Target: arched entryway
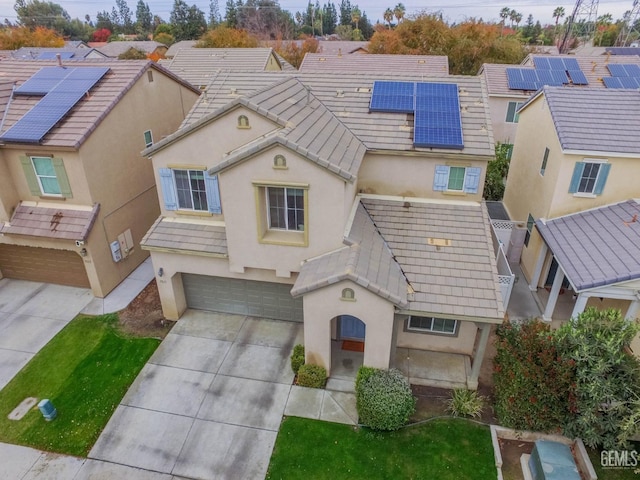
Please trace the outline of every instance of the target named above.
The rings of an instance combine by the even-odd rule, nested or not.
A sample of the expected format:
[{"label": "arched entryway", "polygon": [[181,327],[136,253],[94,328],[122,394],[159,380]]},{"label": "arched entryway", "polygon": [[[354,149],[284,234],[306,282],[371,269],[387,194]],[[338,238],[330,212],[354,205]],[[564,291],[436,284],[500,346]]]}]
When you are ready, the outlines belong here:
[{"label": "arched entryway", "polygon": [[355,377],[359,368],[363,363],[366,337],[366,326],[364,322],[357,317],[350,315],[338,315],[332,319],[332,338],[331,359],[332,363],[331,368],[331,377],[335,379],[342,379],[352,381]]}]

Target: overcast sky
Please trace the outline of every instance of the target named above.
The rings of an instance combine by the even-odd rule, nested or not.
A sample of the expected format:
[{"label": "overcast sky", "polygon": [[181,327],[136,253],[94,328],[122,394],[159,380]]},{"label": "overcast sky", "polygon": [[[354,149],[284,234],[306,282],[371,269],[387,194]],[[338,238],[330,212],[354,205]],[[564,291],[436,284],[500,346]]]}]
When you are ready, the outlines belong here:
[{"label": "overcast sky", "polygon": [[[413,0],[407,0],[404,4],[408,15],[424,10],[431,11],[441,11],[448,22],[458,22],[470,17],[482,18],[487,21],[499,19],[498,13],[505,6],[514,9],[523,14],[523,24],[530,13],[542,23],[553,23],[552,12],[557,6],[563,6],[568,16],[573,10],[574,4],[558,2],[554,0],[515,0],[511,3],[507,3],[502,0],[454,0],[450,3],[440,0],[424,3]],[[115,5],[115,1],[93,0],[64,0],[55,2],[61,5],[73,18],[84,18],[88,13],[93,21],[98,11],[110,11]],[[373,25],[378,20],[382,21],[382,15],[385,9],[394,6],[398,0],[351,0],[352,5],[358,5],[367,15]],[[624,12],[632,8],[632,1],[599,0],[598,16],[609,12],[615,19],[622,18]],[[174,0],[146,0],[153,14],[158,15],[168,22]],[[13,7],[15,0],[0,0],[0,19],[8,18],[13,23],[17,19]],[[293,13],[305,10],[307,4],[306,0],[280,0],[281,7]],[[209,0],[185,0],[188,5],[196,4],[207,16],[209,12]],[[220,14],[224,15],[225,0],[218,0],[220,7]],[[135,15],[136,0],[129,0],[128,4]],[[338,7],[340,0],[331,0]],[[321,5],[327,2],[320,0]]]}]

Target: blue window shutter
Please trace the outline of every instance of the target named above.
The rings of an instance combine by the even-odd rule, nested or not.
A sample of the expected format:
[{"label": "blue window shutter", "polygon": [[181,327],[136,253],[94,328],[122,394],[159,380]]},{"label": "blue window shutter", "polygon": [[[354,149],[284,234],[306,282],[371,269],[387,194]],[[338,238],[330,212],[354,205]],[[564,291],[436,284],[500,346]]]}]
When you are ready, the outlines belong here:
[{"label": "blue window shutter", "polygon": [[171,169],[165,168],[160,168],[159,172],[161,183],[164,202],[166,210],[177,210],[177,197],[175,188],[175,184],[173,176]]},{"label": "blue window shutter", "polygon": [[577,193],[578,189],[583,172],[585,164],[584,162],[576,162],[569,189],[569,193]]},{"label": "blue window shutter", "polygon": [[477,193],[478,191],[479,184],[481,172],[481,168],[477,167],[467,167],[465,172],[464,189],[464,193]]},{"label": "blue window shutter", "polygon": [[205,185],[207,196],[208,210],[210,213],[221,214],[221,206],[219,190],[218,181],[218,175],[210,176],[206,170],[205,173]]},{"label": "blue window shutter", "polygon": [[603,192],[611,166],[612,165],[608,163],[604,163],[600,165],[600,169],[596,184],[595,183],[594,194],[597,195],[601,195]]},{"label": "blue window shutter", "polygon": [[433,188],[434,191],[446,191],[448,182],[449,174],[449,166],[437,165],[435,169],[434,181]]}]

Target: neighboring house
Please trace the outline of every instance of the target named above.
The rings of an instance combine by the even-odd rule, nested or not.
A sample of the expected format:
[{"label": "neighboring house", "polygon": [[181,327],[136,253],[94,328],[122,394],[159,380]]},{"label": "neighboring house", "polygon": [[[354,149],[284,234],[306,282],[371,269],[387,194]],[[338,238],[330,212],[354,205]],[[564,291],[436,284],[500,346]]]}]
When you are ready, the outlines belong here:
[{"label": "neighboring house", "polygon": [[364,54],[368,53],[368,46],[369,42],[365,41],[352,41],[328,40],[320,39],[319,44],[318,53],[321,53],[329,55],[344,54]]},{"label": "neighboring house", "polygon": [[116,58],[132,50],[137,50],[143,52],[148,55],[156,55],[163,58],[167,50],[167,46],[161,43],[154,41],[114,41],[106,43],[102,46],[96,47],[100,52],[110,58]]},{"label": "neighboring house", "polygon": [[[530,90],[511,88],[506,69],[522,69],[534,71],[536,59],[545,59],[550,57],[537,55],[529,55],[521,65],[491,64],[483,64],[479,73],[485,80],[489,96],[489,103],[494,136],[495,140],[504,144],[513,145],[518,124],[518,109],[537,91],[539,87],[532,86]],[[567,59],[575,61],[586,78],[588,85],[582,85],[570,83],[563,86],[573,88],[590,88],[594,87],[605,88],[602,79],[611,76],[608,68],[608,64],[633,64],[640,65],[640,57],[628,56],[587,56],[557,55],[550,58],[557,59]],[[528,85],[522,85],[525,89]]]},{"label": "neighboring house", "polygon": [[[476,387],[491,324],[502,323],[504,314],[490,224],[481,196],[487,162],[495,156],[484,87],[478,77],[446,76],[425,80],[422,74],[329,73],[297,74],[222,72],[215,76],[180,130],[142,152],[152,159],[162,205],[161,215],[141,243],[151,253],[165,317],[176,320],[189,308],[303,322],[307,362],[324,366],[330,374],[342,340],[364,341],[364,364],[384,368],[398,366],[417,383]],[[406,366],[417,358],[429,363],[424,378]],[[444,363],[453,367],[440,378]]]},{"label": "neighboring house", "polygon": [[606,53],[616,56],[623,55],[627,55],[625,56],[631,55],[640,56],[640,47],[606,47]]},{"label": "neighboring house", "polygon": [[[521,259],[522,270],[533,292],[546,286],[550,291],[543,316],[545,320],[566,320],[582,312],[586,306],[617,307],[630,318],[638,315],[638,289],[640,278],[637,249],[640,244],[640,225],[637,216],[640,211],[634,198],[640,198],[640,122],[637,115],[640,110],[640,93],[636,90],[593,88],[583,89],[555,87],[544,87],[520,110],[520,120],[504,198],[504,205],[511,219],[526,224],[527,229]],[[556,312],[559,293],[571,289],[576,299],[568,312]]]},{"label": "neighboring house", "polygon": [[448,56],[430,55],[390,55],[386,54],[346,55],[338,53],[329,54],[323,53],[307,53],[304,58],[299,70],[305,72],[317,71],[332,72],[360,72],[358,71],[384,73],[388,72],[423,73],[427,75],[444,76],[449,74]]},{"label": "neighboring house", "polygon": [[140,248],[139,242],[158,214],[157,194],[152,170],[140,153],[142,149],[175,130],[197,98],[199,92],[169,72],[148,61],[64,61],[64,68],[55,61],[6,61],[0,62],[0,113],[3,117],[0,132],[0,277],[4,277],[90,287],[96,297],[104,297],[149,255]]},{"label": "neighboring house", "polygon": [[202,89],[206,87],[218,71],[229,71],[278,72],[285,70],[296,70],[292,66],[280,58],[272,48],[193,48],[189,49],[180,49],[171,61],[162,61],[162,65],[192,84]]},{"label": "neighboring house", "polygon": [[79,40],[74,41],[68,40],[66,41],[65,42],[65,47],[69,48],[78,49],[87,49],[91,48],[86,42]]},{"label": "neighboring house", "polygon": [[183,49],[189,49],[194,48],[198,41],[196,40],[184,40],[174,43],[170,46],[165,54],[165,59],[173,59],[177,52]]},{"label": "neighboring house", "polygon": [[49,60],[56,59],[58,54],[62,60],[76,59],[104,59],[108,57],[94,48],[65,46],[61,48],[29,47],[22,47],[12,53],[12,58],[19,60]]}]

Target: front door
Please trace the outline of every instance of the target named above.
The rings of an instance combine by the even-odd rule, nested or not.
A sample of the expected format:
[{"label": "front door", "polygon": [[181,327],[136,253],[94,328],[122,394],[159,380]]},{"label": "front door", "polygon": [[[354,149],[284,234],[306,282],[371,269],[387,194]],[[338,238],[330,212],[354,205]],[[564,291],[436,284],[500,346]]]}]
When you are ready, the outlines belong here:
[{"label": "front door", "polygon": [[348,315],[341,315],[340,318],[340,338],[345,339],[364,340],[365,336],[365,324],[360,320],[356,317]]}]

